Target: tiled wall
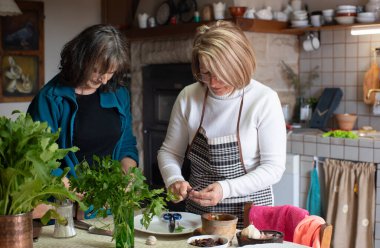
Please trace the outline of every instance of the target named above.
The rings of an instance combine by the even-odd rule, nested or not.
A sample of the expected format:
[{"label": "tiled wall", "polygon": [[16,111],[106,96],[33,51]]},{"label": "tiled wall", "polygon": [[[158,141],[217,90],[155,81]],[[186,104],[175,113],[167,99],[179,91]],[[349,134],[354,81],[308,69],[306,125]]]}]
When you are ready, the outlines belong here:
[{"label": "tiled wall", "polygon": [[[293,154],[300,154],[300,206],[306,208],[307,195],[310,183],[310,173],[313,168],[313,160],[315,156],[322,160],[325,158],[329,158],[356,161],[371,162],[377,164],[376,179],[376,184],[375,237],[375,248],[380,248],[380,139],[361,138],[352,140],[353,139],[331,138],[327,137],[323,138],[318,134],[288,134],[287,148],[287,152]],[[325,191],[321,188],[321,195]],[[323,169],[319,171],[323,173]],[[320,199],[324,199],[323,195]],[[323,182],[320,186],[323,187]]]},{"label": "tiled wall", "polygon": [[[369,69],[372,57],[372,49],[380,46],[380,35],[351,36],[349,29],[345,30],[321,31],[320,36],[321,46],[319,50],[312,52],[306,52],[300,49],[300,59],[299,63],[301,79],[304,79],[311,69],[318,66],[319,78],[313,82],[312,86],[307,92],[307,96],[312,96],[319,97],[322,91],[326,87],[340,87],[343,92],[343,99],[335,113],[358,113],[358,118],[357,127],[361,127],[366,125],[370,125],[380,131],[380,116],[374,116],[372,113],[372,107],[363,103],[363,88],[364,73]],[[380,56],[377,57],[378,64],[380,65]],[[300,47],[302,42],[305,37],[301,37]]]}]

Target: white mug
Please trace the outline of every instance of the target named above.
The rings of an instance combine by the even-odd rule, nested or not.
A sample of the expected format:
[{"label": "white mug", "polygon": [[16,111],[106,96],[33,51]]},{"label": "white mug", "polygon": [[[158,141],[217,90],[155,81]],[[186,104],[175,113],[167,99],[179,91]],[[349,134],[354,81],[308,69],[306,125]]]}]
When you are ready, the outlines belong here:
[{"label": "white mug", "polygon": [[323,16],[321,15],[312,15],[311,18],[311,23],[314,27],[318,27],[322,25],[323,25]]},{"label": "white mug", "polygon": [[138,19],[139,27],[143,29],[143,28],[147,28],[147,23],[148,17],[149,17],[147,13],[142,13],[144,14],[138,14]]},{"label": "white mug", "polygon": [[303,47],[305,51],[309,52],[313,51],[318,50],[320,46],[320,42],[318,38],[312,34],[309,34],[305,40],[303,42]]}]

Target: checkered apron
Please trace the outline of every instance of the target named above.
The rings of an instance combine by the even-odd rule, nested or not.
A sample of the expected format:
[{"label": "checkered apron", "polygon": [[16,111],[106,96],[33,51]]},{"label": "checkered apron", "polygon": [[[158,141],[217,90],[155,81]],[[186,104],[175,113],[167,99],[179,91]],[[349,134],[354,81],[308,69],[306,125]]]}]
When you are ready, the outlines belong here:
[{"label": "checkered apron", "polygon": [[[237,134],[230,135],[211,139],[207,138],[206,132],[202,127],[208,90],[205,95],[203,106],[201,121],[197,132],[187,152],[187,156],[191,163],[191,174],[189,180],[190,185],[202,189],[215,182],[240,177],[247,173],[243,162],[239,134],[239,126],[241,113],[243,105],[244,93],[243,94],[241,100],[237,125]],[[186,200],[186,207],[187,211],[198,214],[213,212],[219,212],[232,214],[238,216],[238,228],[243,228],[243,214],[245,202],[252,202],[256,205],[273,205],[273,197],[272,186],[259,191],[243,196],[226,198],[220,202],[215,206],[207,207],[201,206],[190,200]]]}]

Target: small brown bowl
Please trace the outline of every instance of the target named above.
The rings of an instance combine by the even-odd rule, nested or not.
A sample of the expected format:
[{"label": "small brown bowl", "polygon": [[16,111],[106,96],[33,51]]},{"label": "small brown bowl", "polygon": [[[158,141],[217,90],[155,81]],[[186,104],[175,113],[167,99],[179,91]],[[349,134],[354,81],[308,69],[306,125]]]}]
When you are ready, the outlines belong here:
[{"label": "small brown bowl", "polygon": [[231,6],[233,7],[229,7],[229,11],[232,17],[234,18],[239,17],[243,17],[245,12],[247,8],[248,7],[235,6]]},{"label": "small brown bowl", "polygon": [[236,235],[238,242],[239,246],[252,245],[256,244],[273,243],[283,243],[283,233],[278,231],[272,230],[263,230],[259,231],[261,232],[268,235],[273,235],[269,238],[259,239],[252,239],[241,235],[241,232],[236,233]]},{"label": "small brown bowl", "polygon": [[335,114],[335,118],[336,118],[339,129],[347,131],[351,131],[354,127],[357,119],[357,115],[355,114],[350,114],[347,113],[343,114]]},{"label": "small brown bowl", "polygon": [[227,237],[230,240],[232,240],[236,232],[236,227],[238,219],[237,216],[229,214],[223,213],[204,213],[206,214],[202,214],[201,218],[202,224],[202,232],[203,234],[212,235],[219,235]]}]

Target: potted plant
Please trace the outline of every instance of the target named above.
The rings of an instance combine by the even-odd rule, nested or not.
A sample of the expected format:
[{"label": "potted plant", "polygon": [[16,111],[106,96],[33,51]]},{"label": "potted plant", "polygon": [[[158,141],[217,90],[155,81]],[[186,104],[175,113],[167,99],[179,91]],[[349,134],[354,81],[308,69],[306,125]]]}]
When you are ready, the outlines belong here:
[{"label": "potted plant", "polygon": [[[0,247],[6,247],[11,244],[14,247],[33,247],[32,212],[37,205],[42,204],[55,205],[51,200],[52,197],[60,199],[69,199],[73,201],[79,201],[75,194],[69,191],[63,184],[62,179],[67,174],[68,169],[59,177],[52,175],[52,171],[56,169],[60,166],[60,160],[70,151],[75,152],[77,148],[60,149],[56,142],[59,136],[59,131],[53,134],[46,123],[34,122],[30,116],[15,110],[12,114],[19,113],[18,117],[13,120],[4,116],[0,117],[0,230],[6,230],[6,232],[0,232]],[[61,223],[65,220],[61,218],[53,208],[47,212],[42,220],[45,225],[50,217],[58,218]],[[22,223],[18,222],[22,219]]]},{"label": "potted plant", "polygon": [[305,99],[306,91],[310,89],[313,85],[313,81],[320,77],[318,72],[319,66],[316,66],[307,73],[305,73],[305,77],[300,78],[300,75],[295,72],[292,67],[287,64],[283,61],[281,61],[281,67],[285,76],[291,87],[293,87],[295,92],[296,102],[293,119],[296,123],[300,121],[300,109],[303,104],[307,104],[311,106],[313,111],[315,108],[318,100],[314,97],[309,97]]},{"label": "potted plant", "polygon": [[82,201],[87,205],[92,205],[94,210],[98,211],[97,217],[107,217],[107,210],[111,210],[113,217],[114,225],[113,238],[116,242],[116,248],[134,247],[134,211],[142,209],[143,215],[142,224],[147,228],[154,215],[159,215],[166,205],[166,201],[173,200],[174,198],[173,194],[169,192],[165,194],[164,189],[150,189],[140,169],[136,167],[129,169],[127,173],[123,172],[119,161],[113,160],[109,157],[99,158],[95,156],[91,168],[86,161],[76,166],[76,172],[77,178],[70,178],[70,187],[79,193],[83,194]]}]

